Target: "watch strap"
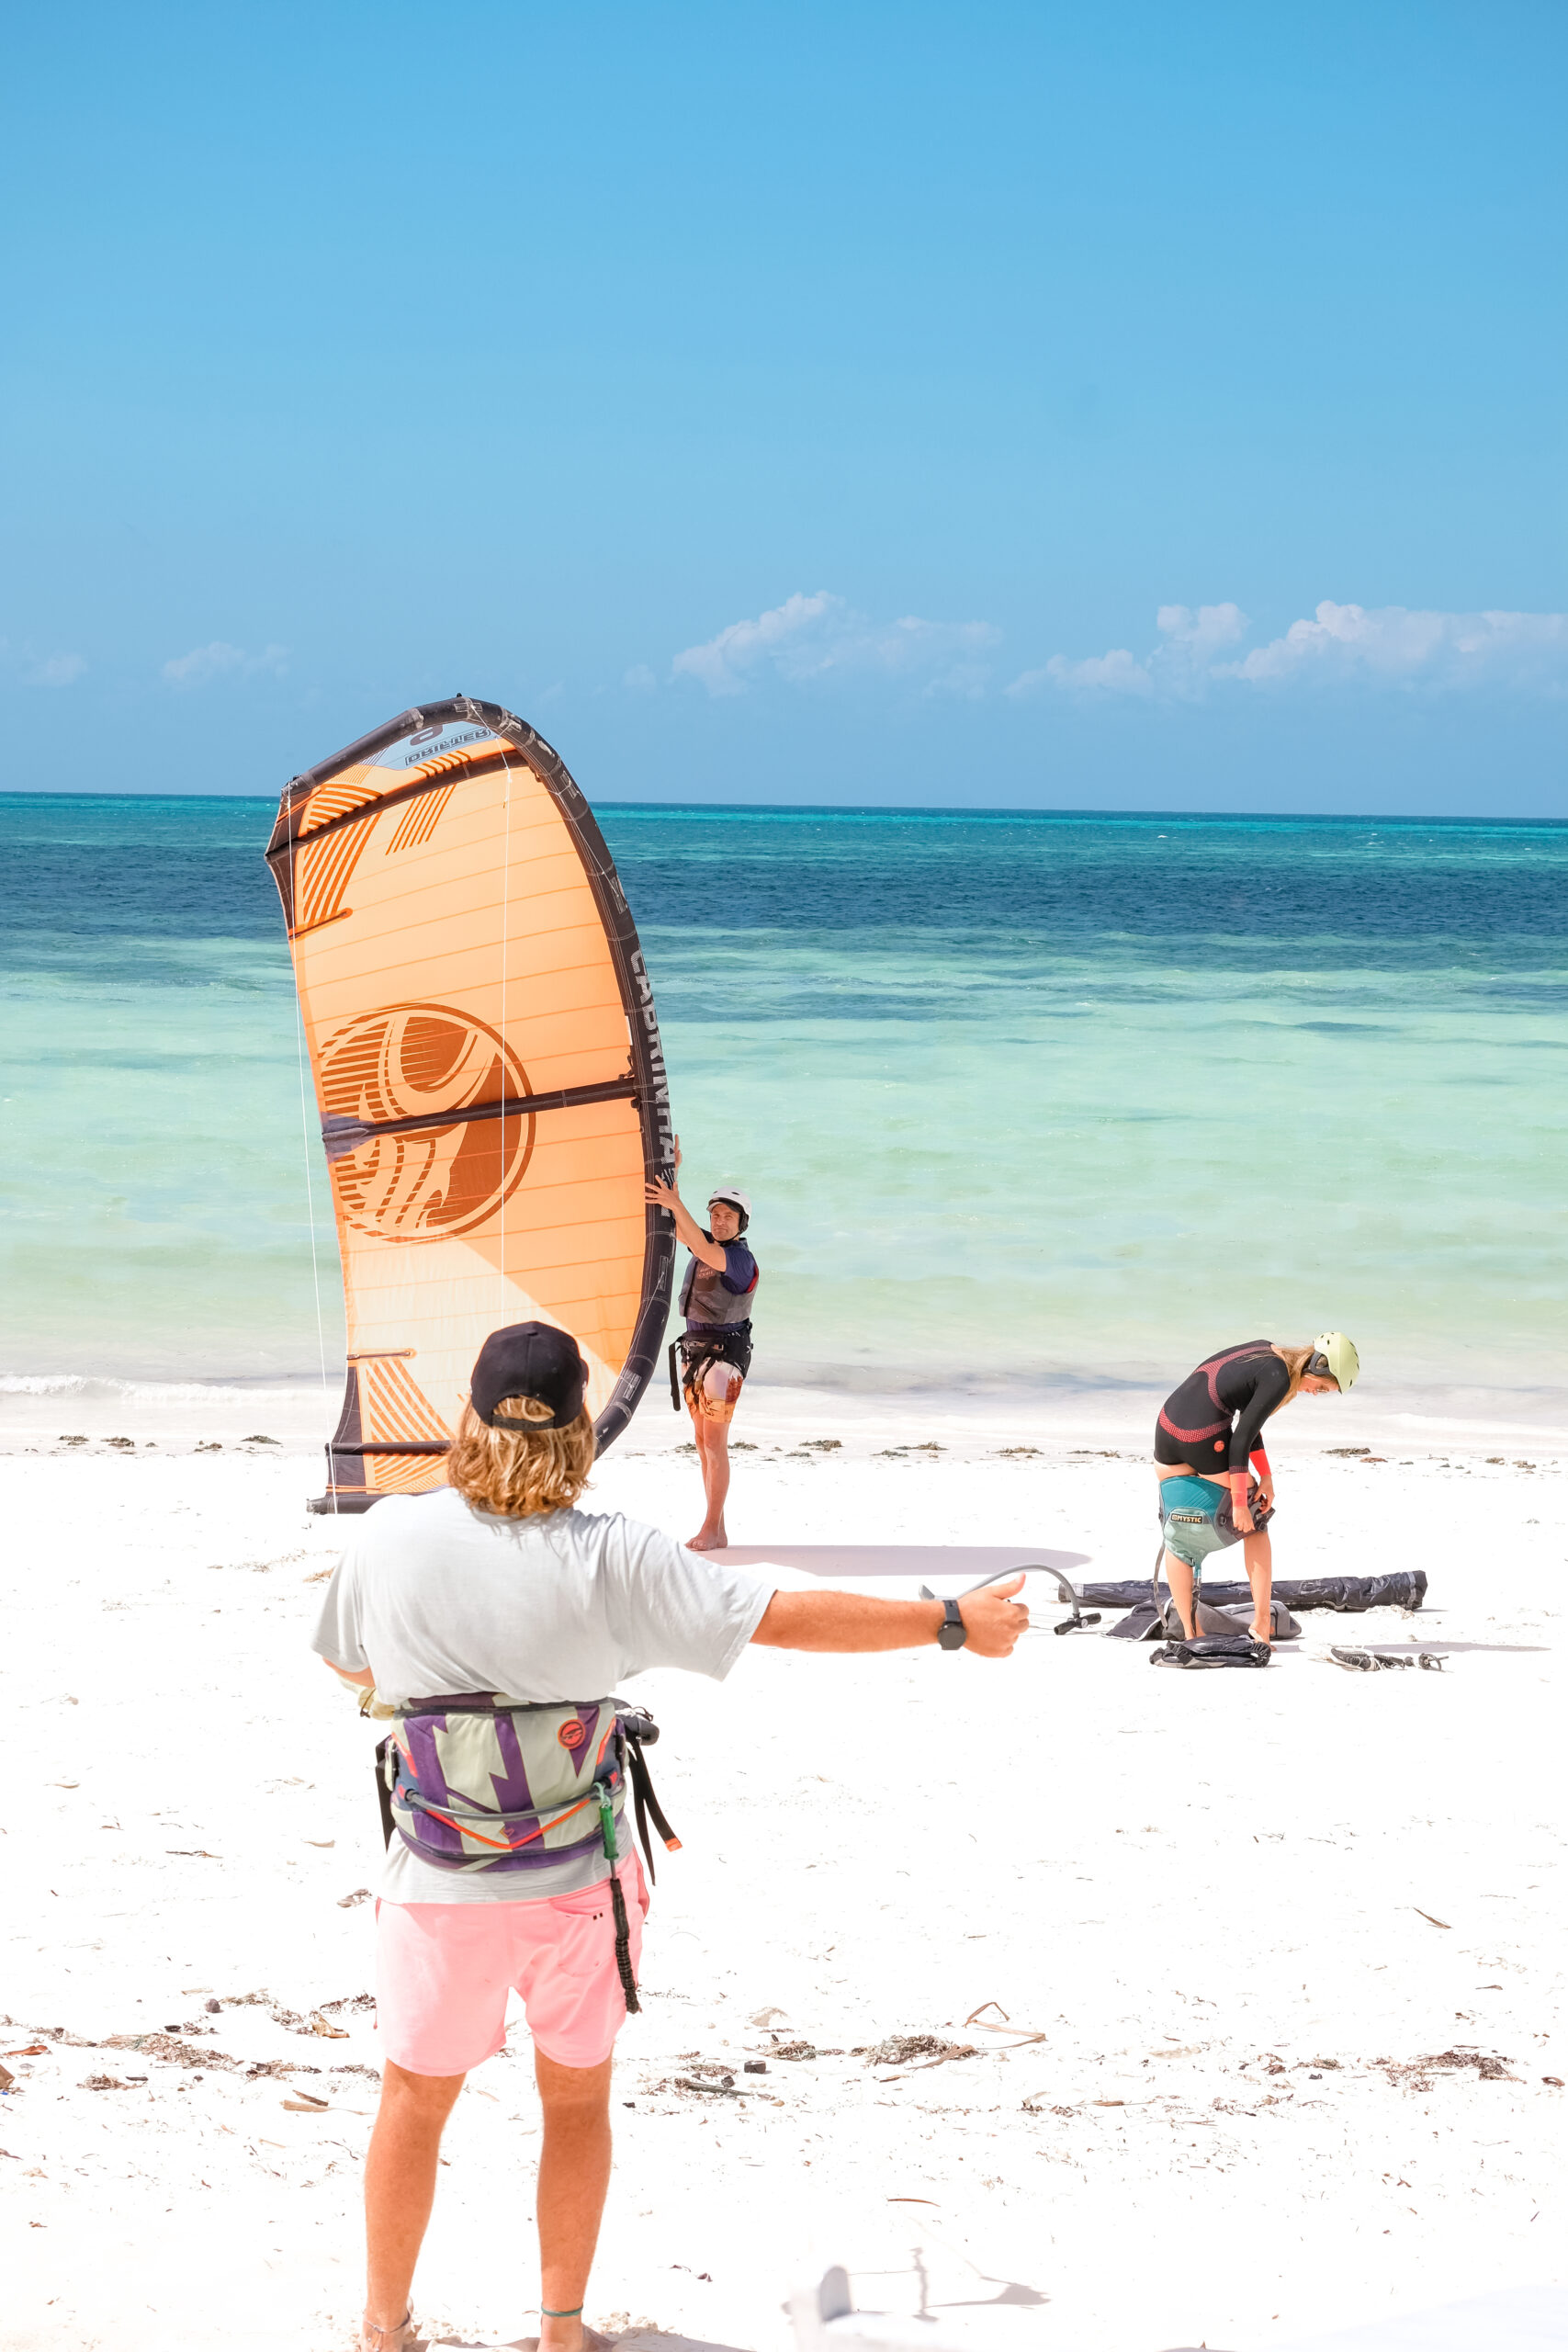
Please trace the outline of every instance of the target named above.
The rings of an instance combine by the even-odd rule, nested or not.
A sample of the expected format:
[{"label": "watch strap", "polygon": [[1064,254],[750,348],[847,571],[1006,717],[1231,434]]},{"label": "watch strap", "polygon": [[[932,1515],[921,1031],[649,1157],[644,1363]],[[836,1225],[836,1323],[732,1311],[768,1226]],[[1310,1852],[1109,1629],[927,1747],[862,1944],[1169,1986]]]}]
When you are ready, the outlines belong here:
[{"label": "watch strap", "polygon": [[964,1645],[967,1638],[967,1633],[957,1599],[949,1596],[943,1601],[944,1622],[938,1633],[938,1644],[944,1650],[956,1650]]}]

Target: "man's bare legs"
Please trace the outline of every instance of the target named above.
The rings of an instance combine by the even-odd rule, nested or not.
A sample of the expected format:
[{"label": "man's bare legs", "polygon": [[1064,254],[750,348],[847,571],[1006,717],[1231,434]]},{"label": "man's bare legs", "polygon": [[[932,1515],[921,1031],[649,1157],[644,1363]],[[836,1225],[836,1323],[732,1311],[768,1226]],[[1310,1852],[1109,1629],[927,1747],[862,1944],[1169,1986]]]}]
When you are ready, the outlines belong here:
[{"label": "man's bare legs", "polygon": [[[536,2195],[543,2308],[572,2317],[541,2320],[542,2352],[581,2352],[585,2332],[576,2310],[584,2301],[612,2167],[609,2098],[612,2059],[588,2070],[564,2066],[536,2051],[536,2069],[545,2125]],[[388,2062],[366,2166],[367,2290],[363,2346],[374,2352],[395,2335],[409,2308],[412,2277],[433,2205],[442,2130],[466,2078],[421,2076]]]},{"label": "man's bare legs", "polygon": [[[704,1373],[701,1397],[688,1396],[705,1490],[705,1516],[699,1532],[688,1541],[687,1548],[703,1552],[728,1546],[724,1512],[729,1486],[728,1427],[734,1403],[743,1381],[738,1367],[721,1361],[708,1365]],[[705,1402],[717,1408],[724,1418],[715,1418],[703,1409]]]},{"label": "man's bare legs", "polygon": [[1253,1598],[1253,1621],[1251,1630],[1256,1639],[1271,1642],[1271,1544],[1269,1532],[1264,1528],[1244,1538],[1245,1566]]},{"label": "man's bare legs", "polygon": [[408,2311],[412,2276],[434,2200],[442,2130],[466,2078],[461,2075],[443,2078],[412,2074],[388,2061],[384,2069],[380,2103],[367,2154],[365,2177],[367,2262],[367,2325],[361,2340],[367,2352],[380,2352],[381,2331],[393,2338]]},{"label": "man's bare legs", "polygon": [[[609,2097],[612,2060],[584,2070],[559,2064],[536,2050],[536,2072],[543,2109],[544,2132],[536,2195],[541,2274],[541,2304],[546,2312],[570,2312],[583,2303],[610,2177],[612,2155]],[[541,2324],[541,2352],[578,2352],[585,2335],[581,2318],[545,2318]]]}]

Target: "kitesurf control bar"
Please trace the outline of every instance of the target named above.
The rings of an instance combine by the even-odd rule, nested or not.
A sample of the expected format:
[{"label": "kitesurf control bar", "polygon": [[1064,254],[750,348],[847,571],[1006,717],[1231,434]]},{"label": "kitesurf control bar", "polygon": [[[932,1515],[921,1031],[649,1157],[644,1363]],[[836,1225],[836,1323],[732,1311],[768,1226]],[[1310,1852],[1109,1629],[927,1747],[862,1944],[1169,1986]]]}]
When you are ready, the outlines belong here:
[{"label": "kitesurf control bar", "polygon": [[[1055,1581],[1060,1600],[1071,1606],[1071,1617],[1055,1625],[1054,1632],[1059,1634],[1098,1624],[1100,1621],[1100,1611],[1082,1613],[1079,1596],[1068,1578],[1060,1571],[1047,1564],[1020,1562],[983,1578],[956,1597],[962,1599],[1010,1576],[1032,1573],[1044,1573]],[[919,1598],[929,1600],[940,1598],[928,1586],[921,1584]]]}]

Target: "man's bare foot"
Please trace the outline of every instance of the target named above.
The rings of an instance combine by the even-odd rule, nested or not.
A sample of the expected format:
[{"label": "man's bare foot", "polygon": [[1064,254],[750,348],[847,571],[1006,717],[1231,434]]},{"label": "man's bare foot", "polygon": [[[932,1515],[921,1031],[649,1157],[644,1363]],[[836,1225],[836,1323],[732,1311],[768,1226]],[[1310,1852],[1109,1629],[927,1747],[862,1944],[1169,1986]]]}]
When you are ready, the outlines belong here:
[{"label": "man's bare foot", "polygon": [[[553,2335],[544,2348],[544,2352],[612,2352],[615,2340],[581,2323],[577,2331],[577,2343],[575,2347],[566,2342],[560,2334]],[[518,2340],[513,2352],[540,2352],[541,2339],[536,2335]]]},{"label": "man's bare foot", "polygon": [[716,1531],[705,1528],[687,1541],[685,1548],[701,1553],[728,1548],[728,1535],[721,1525]]}]

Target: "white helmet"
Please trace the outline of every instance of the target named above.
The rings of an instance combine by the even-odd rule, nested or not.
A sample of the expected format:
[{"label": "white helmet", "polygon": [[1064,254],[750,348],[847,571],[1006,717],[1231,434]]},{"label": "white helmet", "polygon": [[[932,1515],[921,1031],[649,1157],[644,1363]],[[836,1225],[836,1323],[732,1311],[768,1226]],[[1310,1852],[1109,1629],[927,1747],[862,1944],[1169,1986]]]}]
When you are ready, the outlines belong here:
[{"label": "white helmet", "polygon": [[1315,1375],[1327,1375],[1335,1380],[1341,1393],[1346,1393],[1354,1385],[1359,1371],[1359,1354],[1352,1341],[1341,1332],[1332,1331],[1318,1334],[1313,1343],[1313,1355],[1305,1369]]},{"label": "white helmet", "polygon": [[716,1202],[723,1202],[734,1206],[739,1214],[741,1233],[748,1228],[751,1209],[751,1201],[748,1193],[735,1186],[721,1184],[711,1191],[708,1196],[709,1208]]}]

